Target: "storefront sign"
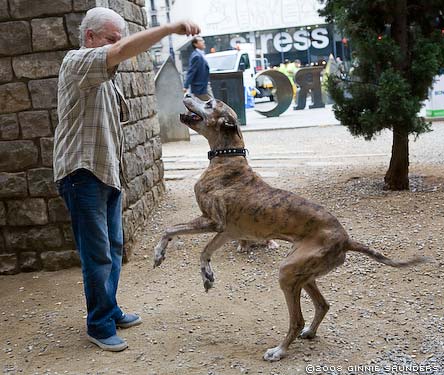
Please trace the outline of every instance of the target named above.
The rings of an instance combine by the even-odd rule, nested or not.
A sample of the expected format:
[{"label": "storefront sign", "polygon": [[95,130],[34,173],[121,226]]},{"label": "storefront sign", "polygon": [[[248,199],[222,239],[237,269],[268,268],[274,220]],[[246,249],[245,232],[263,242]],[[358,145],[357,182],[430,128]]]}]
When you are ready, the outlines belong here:
[{"label": "storefront sign", "polygon": [[330,44],[329,30],[325,27],[318,27],[313,29],[307,28],[299,29],[293,28],[289,28],[285,31],[279,30],[256,32],[251,32],[230,38],[230,47],[235,48],[237,43],[256,43],[256,49],[261,50],[263,54],[274,53],[283,53],[293,51],[305,51],[312,47],[316,49],[322,49],[327,48]]}]

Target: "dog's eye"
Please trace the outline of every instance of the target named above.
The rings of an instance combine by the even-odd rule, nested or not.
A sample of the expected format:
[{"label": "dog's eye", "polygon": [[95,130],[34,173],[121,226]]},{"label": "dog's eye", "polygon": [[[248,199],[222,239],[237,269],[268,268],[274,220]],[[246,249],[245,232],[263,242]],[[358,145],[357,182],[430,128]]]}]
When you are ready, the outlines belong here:
[{"label": "dog's eye", "polygon": [[205,108],[209,108],[208,109],[212,108],[212,101],[211,100],[205,103]]}]

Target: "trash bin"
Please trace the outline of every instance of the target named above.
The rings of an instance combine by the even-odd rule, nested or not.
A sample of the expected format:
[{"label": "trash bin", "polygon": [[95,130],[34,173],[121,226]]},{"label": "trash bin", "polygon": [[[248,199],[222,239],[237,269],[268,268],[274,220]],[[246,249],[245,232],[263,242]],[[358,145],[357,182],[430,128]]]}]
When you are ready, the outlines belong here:
[{"label": "trash bin", "polygon": [[214,98],[221,100],[231,107],[236,113],[241,125],[246,125],[245,99],[243,79],[243,71],[236,71],[234,72],[215,72],[210,74],[210,80]]}]

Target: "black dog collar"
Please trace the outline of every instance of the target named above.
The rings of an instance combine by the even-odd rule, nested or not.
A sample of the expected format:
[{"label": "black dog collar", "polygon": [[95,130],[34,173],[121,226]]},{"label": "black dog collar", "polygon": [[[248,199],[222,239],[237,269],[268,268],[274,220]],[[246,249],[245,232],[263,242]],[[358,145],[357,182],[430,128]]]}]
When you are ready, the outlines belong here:
[{"label": "black dog collar", "polygon": [[243,148],[233,148],[231,149],[222,149],[212,150],[208,152],[208,159],[210,160],[217,156],[242,156],[246,157],[247,149]]}]

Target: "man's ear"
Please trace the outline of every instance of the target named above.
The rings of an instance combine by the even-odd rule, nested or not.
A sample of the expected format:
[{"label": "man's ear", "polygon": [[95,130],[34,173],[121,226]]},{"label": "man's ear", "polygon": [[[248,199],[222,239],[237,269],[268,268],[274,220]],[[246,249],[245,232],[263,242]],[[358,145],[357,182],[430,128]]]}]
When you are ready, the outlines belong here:
[{"label": "man's ear", "polygon": [[88,42],[88,46],[91,42],[92,43],[94,36],[94,32],[92,30],[88,29],[87,29],[85,33],[85,40],[87,44]]}]

